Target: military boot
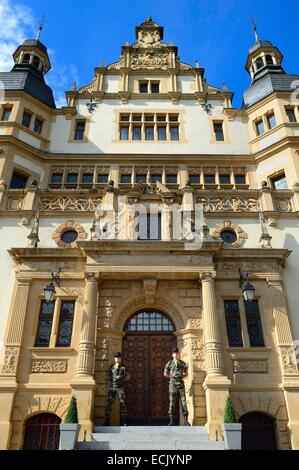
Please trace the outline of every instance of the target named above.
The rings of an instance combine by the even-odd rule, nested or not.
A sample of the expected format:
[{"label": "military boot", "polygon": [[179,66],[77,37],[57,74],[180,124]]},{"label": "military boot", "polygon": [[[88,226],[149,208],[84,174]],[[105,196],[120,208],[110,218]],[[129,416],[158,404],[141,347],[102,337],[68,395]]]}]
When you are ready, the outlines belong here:
[{"label": "military boot", "polygon": [[186,416],[188,415],[184,416],[184,426],[190,426],[190,424],[188,420],[188,416]]},{"label": "military boot", "polygon": [[110,426],[110,417],[108,416],[106,416],[105,419],[103,426],[107,427]]},{"label": "military boot", "polygon": [[170,416],[169,426],[175,426],[174,417],[172,416]]}]

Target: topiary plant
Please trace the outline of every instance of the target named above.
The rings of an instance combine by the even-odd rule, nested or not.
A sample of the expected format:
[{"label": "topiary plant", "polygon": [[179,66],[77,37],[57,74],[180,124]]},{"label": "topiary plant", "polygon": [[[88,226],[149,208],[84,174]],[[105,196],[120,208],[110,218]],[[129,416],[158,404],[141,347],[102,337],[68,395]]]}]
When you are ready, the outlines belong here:
[{"label": "topiary plant", "polygon": [[68,424],[78,424],[78,418],[77,403],[75,395],[74,397],[73,395],[68,408],[67,413],[65,420],[65,423]]},{"label": "topiary plant", "polygon": [[227,424],[232,424],[237,423],[237,421],[236,417],[232,403],[230,396],[229,395],[226,401],[224,417],[224,423]]}]

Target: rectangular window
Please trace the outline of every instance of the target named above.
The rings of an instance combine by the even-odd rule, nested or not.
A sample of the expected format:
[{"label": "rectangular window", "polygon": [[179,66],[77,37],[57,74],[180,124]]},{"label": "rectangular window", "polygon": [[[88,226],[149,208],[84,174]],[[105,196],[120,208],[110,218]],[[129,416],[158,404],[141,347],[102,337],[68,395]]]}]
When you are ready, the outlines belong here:
[{"label": "rectangular window", "polygon": [[277,190],[281,190],[288,189],[288,187],[287,180],[285,174],[281,174],[281,175],[275,178],[271,179],[272,187]]},{"label": "rectangular window", "polygon": [[189,177],[189,181],[191,185],[194,184],[192,185],[196,185],[200,184],[200,175],[190,175]]},{"label": "rectangular window", "polygon": [[158,115],[157,118],[157,122],[165,122],[166,120],[166,115]]},{"label": "rectangular window", "polygon": [[36,338],[35,347],[49,347],[52,328],[55,303],[56,302],[51,302],[47,303],[46,301],[42,301],[41,304],[37,334]]},{"label": "rectangular window", "polygon": [[158,83],[151,83],[151,93],[159,93],[160,91],[160,84]]},{"label": "rectangular window", "polygon": [[66,183],[68,185],[72,185],[76,186],[78,182],[78,174],[76,173],[68,173]]},{"label": "rectangular window", "polygon": [[26,111],[24,111],[22,119],[22,125],[27,128],[31,128],[30,127],[32,116],[32,114]]},{"label": "rectangular window", "polygon": [[130,116],[128,115],[121,115],[120,120],[122,122],[129,122],[130,118]]},{"label": "rectangular window", "polygon": [[53,173],[51,179],[51,183],[54,184],[61,185],[63,181],[63,173]]},{"label": "rectangular window", "polygon": [[121,126],[120,131],[120,140],[127,141],[129,138],[129,127],[127,126]]},{"label": "rectangular window", "polygon": [[138,114],[134,114],[132,118],[133,122],[141,122],[142,120],[142,115]]},{"label": "rectangular window", "polygon": [[78,141],[82,141],[84,140],[85,126],[86,125],[85,121],[78,121],[77,123],[76,121],[75,136],[75,140]]},{"label": "rectangular window", "polygon": [[24,189],[26,186],[28,180],[28,176],[26,176],[20,173],[16,172],[14,172],[12,176],[10,187],[10,189]]},{"label": "rectangular window", "polygon": [[152,183],[156,183],[158,182],[162,183],[162,174],[153,174],[152,176],[151,174],[151,179]]},{"label": "rectangular window", "polygon": [[235,183],[238,185],[246,185],[246,176],[244,175],[235,175]]},{"label": "rectangular window", "polygon": [[141,126],[134,126],[133,129],[132,136],[134,141],[138,141],[141,140],[141,128],[142,130]]},{"label": "rectangular window", "polygon": [[139,86],[140,93],[148,93],[148,82],[141,82],[140,81]]},{"label": "rectangular window", "polygon": [[158,140],[161,141],[166,141],[166,127],[164,126],[158,126]]},{"label": "rectangular window", "polygon": [[137,174],[136,177],[136,183],[146,183],[147,177],[147,175],[145,174]]},{"label": "rectangular window", "polygon": [[179,117],[177,116],[179,115],[174,115],[170,114],[169,117],[169,121],[172,122],[178,122]]},{"label": "rectangular window", "polygon": [[223,123],[221,122],[214,122],[214,130],[216,141],[222,141],[226,140],[224,138]]},{"label": "rectangular window", "polygon": [[276,127],[277,125],[276,118],[274,113],[270,113],[272,114],[267,115],[268,128],[271,130],[272,129]]},{"label": "rectangular window", "polygon": [[85,184],[92,185],[93,181],[93,174],[91,173],[84,173],[82,176],[82,184]]},{"label": "rectangular window", "polygon": [[170,137],[172,141],[178,141],[179,139],[179,127],[177,126],[171,126],[170,129]]},{"label": "rectangular window", "polygon": [[145,139],[148,141],[154,140],[154,127],[152,126],[146,126],[145,129]]},{"label": "rectangular window", "polygon": [[166,183],[169,184],[177,184],[177,175],[175,174],[168,174],[166,177]]},{"label": "rectangular window", "polygon": [[138,240],[161,240],[161,213],[139,213],[139,227],[138,231],[139,233]]},{"label": "rectangular window", "polygon": [[38,118],[36,118],[34,124],[34,132],[39,133],[37,134],[41,134],[42,132],[43,123],[44,121],[42,119]]},{"label": "rectangular window", "polygon": [[296,123],[297,121],[295,113],[295,108],[293,107],[291,108],[286,108],[286,112],[288,119],[290,123]]},{"label": "rectangular window", "polygon": [[220,184],[224,185],[228,185],[232,182],[231,181],[230,175],[220,175]]},{"label": "rectangular window", "polygon": [[215,175],[210,174],[206,174],[204,177],[205,183],[206,185],[211,184],[215,185],[216,179],[215,180]]},{"label": "rectangular window", "polygon": [[147,122],[154,122],[154,115],[145,115],[144,119],[146,123]]},{"label": "rectangular window", "polygon": [[73,325],[75,308],[75,301],[63,301],[61,305],[60,316],[58,331],[57,342],[56,347],[71,347],[71,341],[73,329]]},{"label": "rectangular window", "polygon": [[237,300],[233,300],[231,301],[224,301],[225,316],[229,346],[232,347],[243,347],[242,333],[240,315],[239,308],[239,304]]},{"label": "rectangular window", "polygon": [[249,302],[245,302],[245,310],[247,322],[248,332],[251,347],[264,347],[265,345],[263,336],[262,325],[261,321],[258,301],[256,300]]},{"label": "rectangular window", "polygon": [[125,174],[121,175],[121,184],[131,184],[132,176],[130,175]]},{"label": "rectangular window", "polygon": [[109,179],[109,174],[99,174],[97,180],[99,184],[107,184]]},{"label": "rectangular window", "polygon": [[12,110],[12,107],[7,107],[5,108],[4,109],[2,115],[2,121],[9,121],[10,119],[11,114]]},{"label": "rectangular window", "polygon": [[256,131],[258,136],[263,134],[265,133],[265,129],[263,120],[260,120],[255,123],[256,127]]}]

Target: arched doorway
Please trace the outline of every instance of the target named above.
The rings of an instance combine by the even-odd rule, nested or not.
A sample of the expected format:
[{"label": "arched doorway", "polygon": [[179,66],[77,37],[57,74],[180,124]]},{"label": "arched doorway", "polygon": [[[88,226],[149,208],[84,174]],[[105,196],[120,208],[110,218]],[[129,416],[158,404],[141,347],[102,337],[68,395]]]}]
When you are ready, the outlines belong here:
[{"label": "arched doorway", "polygon": [[178,344],[174,335],[175,327],[171,320],[162,312],[150,309],[146,309],[135,314],[130,318],[125,327],[126,335],[124,339],[123,352],[123,359],[129,371],[131,378],[126,384],[127,412],[127,420],[129,425],[164,425],[168,424],[168,406],[169,402],[168,391],[168,381],[163,375],[166,362],[171,359],[171,349]]},{"label": "arched doorway", "polygon": [[34,416],[28,419],[25,424],[25,435],[24,439],[23,450],[58,450],[59,448],[60,431],[59,426],[62,420],[57,416],[50,413],[42,413]]},{"label": "arched doorway", "polygon": [[242,416],[238,421],[243,424],[242,435],[242,450],[277,450],[276,431],[276,426],[275,419],[265,414],[257,412],[252,412]]}]

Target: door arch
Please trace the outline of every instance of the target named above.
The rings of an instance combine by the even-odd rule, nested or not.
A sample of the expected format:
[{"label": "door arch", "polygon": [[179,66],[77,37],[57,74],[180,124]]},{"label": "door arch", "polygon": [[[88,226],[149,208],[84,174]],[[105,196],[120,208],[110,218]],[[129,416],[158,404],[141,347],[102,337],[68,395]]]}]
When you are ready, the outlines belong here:
[{"label": "door arch", "polygon": [[277,450],[276,427],[276,422],[274,418],[268,415],[258,412],[253,412],[243,415],[238,421],[243,424],[242,433],[242,450]]},{"label": "door arch", "polygon": [[168,405],[169,401],[168,392],[168,381],[163,374],[166,363],[171,359],[171,349],[177,345],[174,324],[166,314],[160,311],[152,309],[145,309],[134,314],[127,322],[125,326],[126,335],[123,342],[123,358],[130,374],[130,379],[126,384],[127,420],[130,425],[166,425],[168,422]]},{"label": "door arch", "polygon": [[25,434],[24,439],[23,450],[59,450],[60,431],[59,427],[61,420],[57,415],[49,413],[42,413],[34,416],[28,419],[25,423]]}]

